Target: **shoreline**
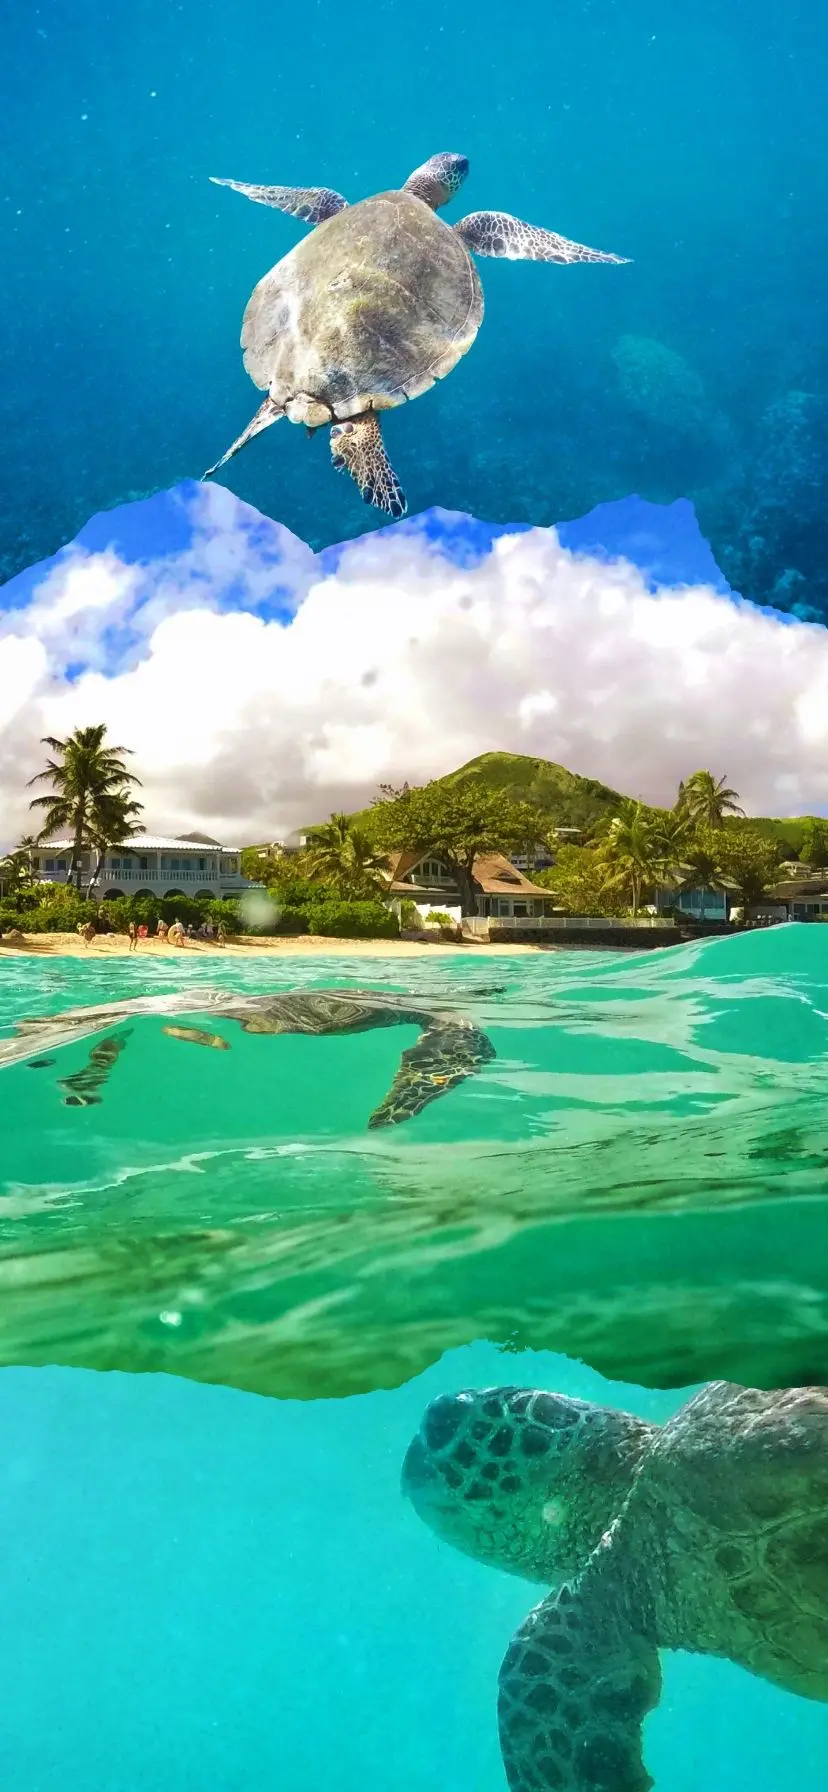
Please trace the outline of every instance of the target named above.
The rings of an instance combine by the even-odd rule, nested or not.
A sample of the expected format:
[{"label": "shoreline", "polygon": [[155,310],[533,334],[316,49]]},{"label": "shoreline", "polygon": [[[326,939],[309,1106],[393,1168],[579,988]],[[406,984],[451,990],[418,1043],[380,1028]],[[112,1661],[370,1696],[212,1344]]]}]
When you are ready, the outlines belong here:
[{"label": "shoreline", "polygon": [[151,937],[140,941],[133,953],[126,934],[101,934],[87,947],[75,933],[51,933],[26,935],[22,941],[0,940],[0,962],[3,955],[41,957],[67,956],[95,960],[120,957],[142,958],[249,957],[285,957],[318,956],[410,958],[415,957],[497,955],[517,956],[559,950],[554,946],[518,942],[501,944],[383,939],[345,939],[323,936],[275,936],[264,938],[242,936],[235,942],[219,946],[214,942],[191,940],[178,947]]}]

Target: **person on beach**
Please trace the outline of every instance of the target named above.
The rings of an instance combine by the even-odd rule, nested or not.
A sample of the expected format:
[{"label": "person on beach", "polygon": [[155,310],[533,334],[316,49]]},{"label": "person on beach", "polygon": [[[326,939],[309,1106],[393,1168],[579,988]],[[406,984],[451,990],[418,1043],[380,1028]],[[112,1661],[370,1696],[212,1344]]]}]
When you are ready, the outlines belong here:
[{"label": "person on beach", "polygon": [[226,939],[225,929],[223,923],[219,923],[216,932],[216,942],[219,947],[225,947]]},{"label": "person on beach", "polygon": [[136,925],[134,921],[130,921],[128,926],[129,950],[131,953],[137,949],[138,933]]},{"label": "person on beach", "polygon": [[78,923],[77,927],[77,931],[84,943],[84,946],[88,948],[91,942],[96,936],[96,930],[94,925],[90,920],[86,923]]},{"label": "person on beach", "polygon": [[156,936],[161,942],[165,942],[168,937],[168,926],[163,918],[159,918],[156,930]]}]

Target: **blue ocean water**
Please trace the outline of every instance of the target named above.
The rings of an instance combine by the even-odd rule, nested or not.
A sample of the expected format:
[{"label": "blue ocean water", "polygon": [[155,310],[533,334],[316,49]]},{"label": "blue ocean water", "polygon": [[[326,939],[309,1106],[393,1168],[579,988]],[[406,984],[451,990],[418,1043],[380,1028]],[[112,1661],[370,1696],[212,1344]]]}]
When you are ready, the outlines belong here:
[{"label": "blue ocean water", "polygon": [[[209,185],[209,174],[288,183],[330,183],[356,198],[397,182],[436,148],[455,147],[470,156],[471,176],[449,213],[499,207],[634,259],[627,268],[481,262],[488,311],[477,343],[449,380],[387,423],[389,442],[415,512],[437,504],[506,522],[549,523],[635,491],[661,503],[691,497],[727,580],[748,597],[823,617],[827,608],[824,514],[828,435],[825,285],[828,149],[823,125],[828,19],[816,0],[782,11],[770,1],[667,9],[656,0],[587,0],[562,8],[531,0],[517,11],[501,0],[444,13],[416,10],[402,0],[313,0],[308,5],[145,0],[114,10],[46,1],[8,10],[2,27],[0,235],[3,408],[9,452],[0,471],[0,563],[7,576],[70,538],[91,512],[200,473],[246,422],[256,402],[237,349],[240,317],[252,284],[296,242],[302,226]],[[331,475],[326,443],[284,426],[252,445],[226,474],[233,489],[319,548],[372,526],[352,488]]]}]

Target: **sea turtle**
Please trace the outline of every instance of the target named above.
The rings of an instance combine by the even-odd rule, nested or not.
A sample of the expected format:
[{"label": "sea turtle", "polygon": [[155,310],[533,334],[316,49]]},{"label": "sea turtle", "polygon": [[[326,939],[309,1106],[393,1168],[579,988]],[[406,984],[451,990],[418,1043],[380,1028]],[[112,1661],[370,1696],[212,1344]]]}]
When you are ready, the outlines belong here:
[{"label": "sea turtle", "polygon": [[[321,1035],[358,1032],[401,1024],[420,1027],[418,1042],[405,1050],[391,1088],[367,1123],[374,1128],[407,1120],[496,1056],[489,1037],[464,1016],[420,1004],[403,997],[372,990],[293,990],[267,995],[234,994],[220,989],[193,988],[187,991],[75,1009],[59,1015],[18,1021],[16,1035],[0,1041],[0,1067],[27,1061],[84,1037],[111,1030],[133,1016],[200,1016],[237,1021],[247,1034],[296,1034]],[[60,1085],[70,1089],[70,1105],[92,1105],[100,1099],[98,1091],[106,1081],[128,1035],[121,1032],[93,1048],[88,1066]],[[174,1038],[215,1047],[217,1035],[194,1026],[162,1029]]]},{"label": "sea turtle", "polygon": [[512,1792],[642,1792],[653,1785],[642,1758],[642,1722],[660,1700],[660,1647],[725,1657],[782,1688],[828,1702],[828,1388],[808,1387],[767,1392],[719,1382],[708,1385],[663,1426],[561,1394],[503,1386],[436,1398],[405,1458],[402,1488],[434,1531],[466,1553],[553,1589],[523,1622],[508,1649],[500,1673],[498,1716],[507,1779]]},{"label": "sea turtle", "polygon": [[621,263],[625,258],[593,250],[501,212],[475,212],[451,227],[435,215],[454,196],[469,172],[467,157],[441,152],[413,172],[402,187],[352,204],[332,189],[253,185],[211,177],[214,181],[317,227],[258,282],[245,310],[241,339],[245,367],[255,385],[269,393],[249,425],[204,478],[215,472],[254,436],[283,416],[312,430],[330,423],[333,466],[351,474],[364,500],[397,519],[405,513],[406,500],[384,449],[378,413],[422,394],[451,370],[473,342],[483,316],[483,295],[472,255],[547,261]]}]

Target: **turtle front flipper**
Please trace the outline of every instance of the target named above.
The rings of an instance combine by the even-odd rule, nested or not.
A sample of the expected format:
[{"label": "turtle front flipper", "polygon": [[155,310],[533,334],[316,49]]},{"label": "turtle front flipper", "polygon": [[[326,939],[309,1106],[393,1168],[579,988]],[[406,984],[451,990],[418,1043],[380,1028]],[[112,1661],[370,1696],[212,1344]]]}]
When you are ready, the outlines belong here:
[{"label": "turtle front flipper", "polygon": [[216,463],[206,470],[201,479],[205,480],[213,475],[255,436],[285,415],[285,409],[268,396],[245,429]]},{"label": "turtle front flipper", "polygon": [[419,1113],[424,1107],[473,1074],[485,1063],[495,1059],[495,1049],[487,1035],[469,1022],[458,1021],[436,1024],[427,1028],[412,1048],[403,1052],[399,1068],[388,1093],[369,1119],[369,1128],[399,1123]]},{"label": "turtle front flipper", "polygon": [[333,425],[330,440],[333,467],[347,471],[355,482],[364,501],[396,519],[403,517],[407,508],[405,496],[385,450],[378,416],[371,411],[353,420]]},{"label": "turtle front flipper", "polygon": [[490,211],[471,214],[458,222],[454,229],[470,252],[485,257],[538,260],[569,264],[581,262],[627,264],[628,258],[591,249],[546,229],[529,224],[506,213]]},{"label": "turtle front flipper", "polygon": [[340,193],[328,188],[313,188],[305,189],[242,183],[234,180],[215,177],[209,177],[213,184],[229,187],[255,202],[277,209],[302,221],[315,225],[335,215],[347,207],[348,202]]},{"label": "turtle front flipper", "polygon": [[509,1792],[583,1792],[648,1792],[654,1783],[643,1762],[642,1729],[644,1718],[658,1703],[661,1691],[660,1663],[655,1642],[635,1630],[610,1586],[594,1586],[589,1569],[581,1585],[563,1587],[533,1610],[516,1633],[506,1653],[499,1678],[498,1718],[502,1753]]}]

